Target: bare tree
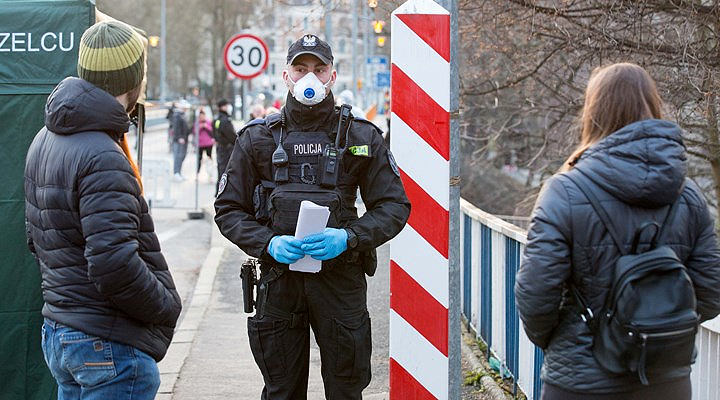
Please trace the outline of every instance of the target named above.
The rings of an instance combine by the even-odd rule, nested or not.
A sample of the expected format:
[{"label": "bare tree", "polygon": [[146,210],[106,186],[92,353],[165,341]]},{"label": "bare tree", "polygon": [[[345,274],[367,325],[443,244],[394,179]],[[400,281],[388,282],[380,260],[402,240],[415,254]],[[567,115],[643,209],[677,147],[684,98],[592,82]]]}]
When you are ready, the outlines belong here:
[{"label": "bare tree", "polygon": [[691,174],[707,191],[711,204],[716,205],[720,194],[720,134],[718,125],[720,77],[720,52],[718,40],[720,9],[717,1],[643,0],[636,1],[604,0],[529,1],[525,0],[460,0],[463,67],[461,74],[464,138],[480,154],[488,155],[489,149],[516,150],[521,164],[535,172],[552,173],[567,155],[577,136],[574,121],[582,104],[582,93],[590,72],[596,67],[613,62],[630,61],[644,66],[656,80],[666,105],[666,115],[686,130],[685,140],[692,158]]}]

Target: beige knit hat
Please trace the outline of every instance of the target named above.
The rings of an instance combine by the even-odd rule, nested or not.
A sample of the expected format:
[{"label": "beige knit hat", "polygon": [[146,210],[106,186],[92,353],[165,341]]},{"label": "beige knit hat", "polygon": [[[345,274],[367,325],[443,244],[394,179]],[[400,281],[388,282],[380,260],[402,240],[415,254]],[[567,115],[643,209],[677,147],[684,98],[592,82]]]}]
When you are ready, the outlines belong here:
[{"label": "beige knit hat", "polygon": [[103,21],[95,24],[87,29],[82,36],[80,43],[77,72],[79,77],[116,96],[126,93],[140,85],[144,76],[144,46],[138,33],[130,26],[118,21]]}]

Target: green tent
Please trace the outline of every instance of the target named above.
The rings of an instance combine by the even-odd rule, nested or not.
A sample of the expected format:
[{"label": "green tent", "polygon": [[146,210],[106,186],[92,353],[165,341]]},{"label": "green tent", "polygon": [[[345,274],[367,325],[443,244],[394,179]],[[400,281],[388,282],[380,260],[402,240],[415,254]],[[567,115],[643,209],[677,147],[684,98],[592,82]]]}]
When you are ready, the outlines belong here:
[{"label": "green tent", "polygon": [[23,177],[25,155],[34,136],[43,125],[45,100],[57,83],[67,76],[75,75],[79,41],[82,34],[95,20],[95,1],[85,0],[45,1],[12,1],[0,0],[0,175],[3,179],[0,194],[0,328],[0,400],[47,399],[56,398],[55,383],[45,364],[40,344],[42,297],[41,293],[39,268],[27,249],[24,224],[24,200]]}]

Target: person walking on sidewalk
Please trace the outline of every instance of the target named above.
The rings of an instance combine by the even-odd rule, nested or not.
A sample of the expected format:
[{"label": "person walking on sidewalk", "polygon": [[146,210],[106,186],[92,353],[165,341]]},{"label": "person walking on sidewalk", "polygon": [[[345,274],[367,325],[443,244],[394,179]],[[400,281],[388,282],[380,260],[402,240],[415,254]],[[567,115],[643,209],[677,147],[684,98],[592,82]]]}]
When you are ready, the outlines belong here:
[{"label": "person walking on sidewalk", "polygon": [[[615,276],[615,263],[642,238],[635,233],[653,225],[647,221],[664,221],[653,233],[678,256],[694,288],[695,301],[680,303],[680,290],[688,279],[681,277],[671,290],[644,307],[643,311],[666,305],[682,311],[680,304],[691,304],[691,329],[720,313],[720,251],[717,246],[713,220],[709,214],[703,193],[694,182],[686,178],[687,158],[680,129],[675,123],[661,119],[661,100],[651,76],[637,64],[621,63],[596,69],[588,82],[581,119],[581,144],[565,163],[561,171],[545,183],[535,206],[515,290],[518,310],[529,339],[544,350],[542,399],[651,400],[661,399],[686,400],[691,399],[690,366],[694,336],[691,330],[688,339],[679,338],[677,329],[673,335],[663,335],[665,350],[677,340],[690,340],[688,352],[670,355],[677,360],[645,370],[645,341],[637,358],[637,372],[609,370],[596,358],[598,341],[599,318],[611,318],[613,314],[603,310]],[[623,332],[625,342],[634,343],[634,337],[647,341],[649,336],[644,333],[635,334]],[[615,342],[613,352],[627,343]],[[659,280],[663,273],[657,273],[652,279]],[[642,289],[641,284],[633,284],[634,290]],[[596,211],[595,203],[606,212]],[[647,363],[656,362],[648,356]]]},{"label": "person walking on sidewalk", "polygon": [[25,200],[28,247],[40,265],[44,303],[43,309],[42,347],[47,364],[58,385],[58,399],[153,399],[161,382],[157,363],[166,355],[181,308],[181,302],[159,244],[142,190],[142,185],[136,164],[132,160],[126,136],[130,124],[129,115],[141,94],[145,59],[144,45],[139,34],[126,24],[112,21],[97,23],[86,30],[79,42],[78,78],[66,78],[53,90],[46,103],[45,127],[40,130],[29,147],[25,169]]},{"label": "person walking on sidewalk", "polygon": [[229,114],[230,102],[225,99],[218,100],[218,115],[214,122],[213,128],[214,136],[216,143],[217,173],[217,181],[216,190],[219,185],[220,179],[225,170],[231,154],[237,137]]},{"label": "person walking on sidewalk", "polygon": [[181,181],[186,178],[182,175],[182,166],[187,153],[188,145],[188,139],[191,132],[185,114],[190,107],[190,105],[186,100],[182,100],[177,103],[177,108],[172,117],[173,135],[173,165],[174,179],[177,181]]},{"label": "person walking on sidewalk", "polygon": [[[205,111],[201,108],[198,113],[198,119],[195,124],[194,131],[198,141],[197,172],[199,173],[202,162],[206,155],[208,161],[212,161],[212,149],[214,144],[214,140],[212,136],[212,121],[206,116]],[[208,169],[207,174],[212,176],[212,172]]]},{"label": "person walking on sidewalk", "polygon": [[[400,233],[408,218],[411,207],[401,182],[399,170],[377,127],[365,120],[353,120],[348,107],[335,108],[331,89],[336,79],[331,48],[315,35],[306,35],[291,45],[287,55],[287,67],[282,76],[289,90],[286,104],[280,112],[251,122],[242,129],[218,189],[215,220],[222,234],[248,254],[259,259],[261,272],[258,286],[256,314],[248,318],[248,331],[251,350],[265,381],[261,399],[307,399],[309,365],[309,326],[313,329],[320,351],[325,396],[329,399],[361,399],[363,390],[371,380],[371,328],[367,305],[367,275],[372,276],[377,266],[375,248]],[[300,204],[304,199],[329,208],[330,216],[325,231],[300,239],[294,237]],[[318,273],[300,272],[287,267],[307,255],[323,262]],[[355,203],[358,186],[368,212],[358,219]]]}]

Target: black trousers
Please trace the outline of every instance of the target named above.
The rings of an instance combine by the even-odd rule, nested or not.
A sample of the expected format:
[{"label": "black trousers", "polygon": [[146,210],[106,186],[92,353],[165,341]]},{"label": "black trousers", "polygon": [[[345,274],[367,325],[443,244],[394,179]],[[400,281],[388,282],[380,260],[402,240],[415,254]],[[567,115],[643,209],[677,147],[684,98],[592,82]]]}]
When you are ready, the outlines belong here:
[{"label": "black trousers", "polygon": [[691,382],[689,376],[688,377],[663,383],[648,386],[629,392],[623,392],[607,394],[586,394],[568,391],[559,387],[547,384],[543,384],[541,400],[691,400]]},{"label": "black trousers", "polygon": [[312,328],[320,350],[322,375],[326,398],[331,400],[350,399],[362,399],[362,390],[369,384],[371,377],[370,363],[371,351],[371,324],[367,308],[367,285],[364,273],[359,263],[324,267],[318,274],[288,271],[286,267],[263,268],[258,286],[256,315],[248,318],[248,330],[251,349],[256,362],[262,373],[265,385],[260,399],[285,400],[307,399],[309,363],[309,327]]}]

